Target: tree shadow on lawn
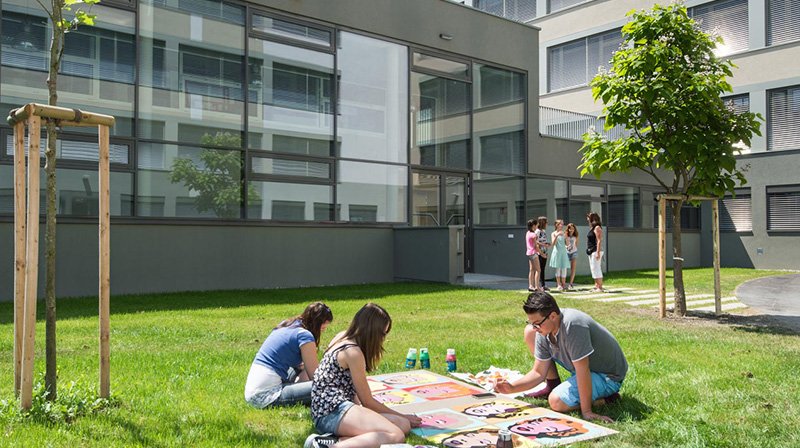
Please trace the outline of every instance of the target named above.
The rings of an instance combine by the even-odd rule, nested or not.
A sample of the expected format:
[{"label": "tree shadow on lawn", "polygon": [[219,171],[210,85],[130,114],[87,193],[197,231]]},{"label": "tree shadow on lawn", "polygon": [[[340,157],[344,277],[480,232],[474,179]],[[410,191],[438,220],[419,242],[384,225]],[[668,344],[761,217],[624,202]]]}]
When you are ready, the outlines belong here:
[{"label": "tree shadow on lawn", "polygon": [[[449,292],[476,288],[437,283],[415,282],[392,283],[293,288],[282,289],[195,291],[168,293],[112,296],[110,300],[111,314],[115,315],[153,311],[197,310],[209,308],[234,308],[258,305],[274,305],[297,304],[297,315],[309,303],[320,300],[329,303],[361,299],[367,302],[390,296]],[[92,297],[58,298],[58,320],[92,317],[97,317],[97,297]],[[13,323],[13,302],[2,302],[0,306],[0,325]],[[37,305],[37,320],[44,321],[45,311],[44,300],[38,300]]]},{"label": "tree shadow on lawn", "polygon": [[763,334],[786,335],[800,335],[800,316],[790,316],[763,314],[753,315],[747,315],[727,314],[716,315],[712,313],[688,310],[686,316],[708,321],[711,321],[730,326],[735,330]]}]

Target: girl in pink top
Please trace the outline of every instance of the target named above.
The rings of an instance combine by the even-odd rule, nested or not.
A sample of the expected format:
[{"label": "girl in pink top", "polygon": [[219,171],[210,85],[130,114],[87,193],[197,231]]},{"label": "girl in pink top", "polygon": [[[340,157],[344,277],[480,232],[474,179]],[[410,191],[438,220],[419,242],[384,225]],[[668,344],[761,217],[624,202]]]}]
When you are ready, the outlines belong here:
[{"label": "girl in pink top", "polygon": [[539,277],[540,273],[539,256],[538,236],[536,233],[538,226],[537,220],[531,218],[527,223],[527,230],[525,238],[526,242],[526,252],[529,262],[529,284],[528,291],[531,292],[539,288]]}]

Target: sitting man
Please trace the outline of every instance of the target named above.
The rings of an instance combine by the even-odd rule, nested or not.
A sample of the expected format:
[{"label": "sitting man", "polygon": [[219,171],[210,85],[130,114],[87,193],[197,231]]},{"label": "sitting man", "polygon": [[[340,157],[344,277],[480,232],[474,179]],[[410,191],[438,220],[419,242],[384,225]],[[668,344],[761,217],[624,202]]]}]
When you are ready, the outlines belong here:
[{"label": "sitting man", "polygon": [[499,381],[494,389],[501,393],[512,393],[529,389],[543,381],[553,366],[554,361],[573,374],[570,378],[553,389],[548,398],[550,406],[555,412],[565,412],[580,409],[585,419],[613,422],[611,418],[593,412],[593,407],[612,402],[619,398],[619,391],[628,369],[628,364],[619,344],[612,334],[588,315],[576,309],[560,309],[552,295],[542,291],[533,291],[522,306],[528,318],[528,323],[536,332],[534,363],[532,370],[515,382]]}]

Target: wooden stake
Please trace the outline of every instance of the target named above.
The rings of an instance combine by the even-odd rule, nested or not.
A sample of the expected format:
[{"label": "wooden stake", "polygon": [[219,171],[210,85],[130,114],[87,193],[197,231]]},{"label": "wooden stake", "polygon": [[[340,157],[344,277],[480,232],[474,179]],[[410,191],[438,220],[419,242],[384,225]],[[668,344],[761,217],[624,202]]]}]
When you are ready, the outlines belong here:
[{"label": "wooden stake", "polygon": [[720,252],[719,229],[719,209],[718,200],[713,200],[712,203],[713,249],[714,284],[715,304],[715,313],[719,315],[722,311],[721,304],[720,266]]},{"label": "wooden stake", "polygon": [[38,277],[39,210],[40,186],[40,153],[41,119],[37,116],[31,116],[28,120],[28,136],[29,140],[28,163],[28,192],[26,257],[25,290],[24,323],[23,327],[24,337],[22,352],[20,405],[23,409],[30,410],[32,403],[32,396],[36,323],[36,308]]},{"label": "wooden stake", "polygon": [[659,296],[660,300],[659,305],[659,313],[661,318],[666,318],[666,199],[662,194],[659,197]]},{"label": "wooden stake", "polygon": [[110,326],[109,318],[110,310],[110,196],[109,183],[110,179],[109,168],[109,127],[105,125],[98,125],[99,137],[99,267],[99,316],[100,394],[100,398],[110,398],[110,350],[109,346]]},{"label": "wooden stake", "polygon": [[14,390],[15,396],[19,396],[20,388],[24,323],[25,296],[26,248],[26,234],[25,171],[26,167],[24,141],[25,133],[25,123],[21,122],[14,126],[14,189],[15,211],[14,215],[15,235],[14,308]]}]

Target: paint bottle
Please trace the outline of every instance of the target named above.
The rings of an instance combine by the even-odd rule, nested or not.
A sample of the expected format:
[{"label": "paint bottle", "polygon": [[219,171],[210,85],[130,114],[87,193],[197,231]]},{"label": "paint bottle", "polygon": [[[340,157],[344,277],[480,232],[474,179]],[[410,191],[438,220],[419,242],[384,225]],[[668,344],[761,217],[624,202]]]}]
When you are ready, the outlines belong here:
[{"label": "paint bottle", "polygon": [[452,372],[456,371],[457,367],[457,362],[455,349],[449,348],[447,351],[446,360],[447,368],[448,372]]},{"label": "paint bottle", "polygon": [[427,348],[423,347],[424,348],[420,348],[420,354],[419,358],[420,362],[420,367],[423,369],[430,369],[430,360],[429,353]]},{"label": "paint bottle", "polygon": [[500,429],[498,432],[498,439],[496,444],[496,448],[513,448],[513,444],[510,431],[506,429]]},{"label": "paint bottle", "polygon": [[409,348],[406,359],[405,368],[408,369],[412,369],[415,367],[417,359],[417,352],[415,348]]}]

